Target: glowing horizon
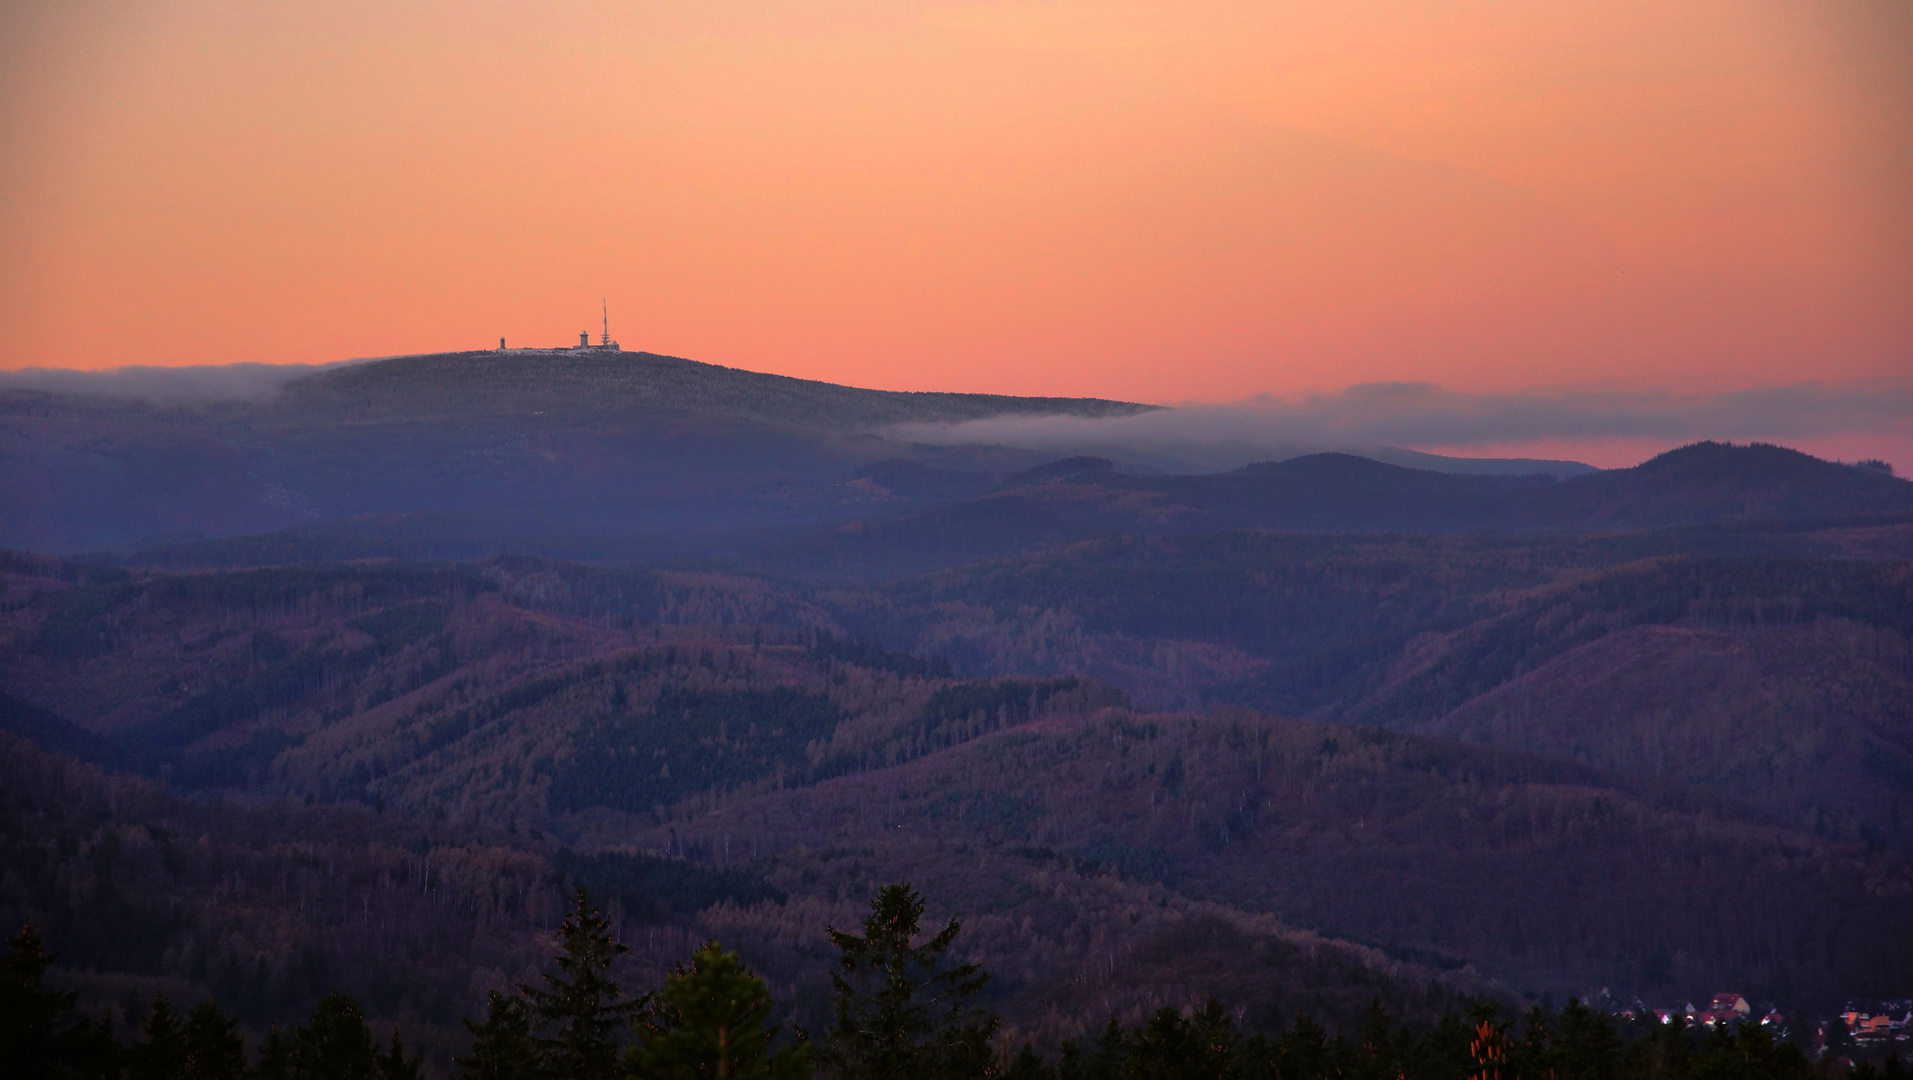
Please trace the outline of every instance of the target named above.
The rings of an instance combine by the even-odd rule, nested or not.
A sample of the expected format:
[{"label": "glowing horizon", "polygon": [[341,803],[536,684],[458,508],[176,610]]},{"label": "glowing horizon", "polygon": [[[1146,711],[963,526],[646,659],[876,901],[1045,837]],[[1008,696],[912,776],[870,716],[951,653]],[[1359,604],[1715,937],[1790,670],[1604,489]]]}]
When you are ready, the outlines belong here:
[{"label": "glowing horizon", "polygon": [[[777,6],[713,3],[365,4],[273,9],[223,0],[142,5],[30,3],[0,14],[0,369],[309,362],[517,344],[560,345],[597,326],[600,296],[625,348],[869,387],[1206,402],[1328,394],[1371,382],[1429,383],[1471,394],[1549,390],[1716,395],[1813,382],[1846,385],[1913,376],[1913,9],[1865,3],[1595,3],[1338,6],[832,2]],[[1886,456],[1913,467],[1913,425],[1796,440],[1822,456]]]}]

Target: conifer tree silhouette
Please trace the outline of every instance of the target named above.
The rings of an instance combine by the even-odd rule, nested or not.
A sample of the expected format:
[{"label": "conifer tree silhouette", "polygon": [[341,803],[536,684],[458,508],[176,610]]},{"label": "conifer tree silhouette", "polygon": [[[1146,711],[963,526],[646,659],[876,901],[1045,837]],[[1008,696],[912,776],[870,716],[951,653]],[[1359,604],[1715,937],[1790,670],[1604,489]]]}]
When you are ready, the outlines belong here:
[{"label": "conifer tree silhouette", "polygon": [[464,1024],[474,1037],[469,1056],[455,1060],[458,1076],[463,1080],[531,1080],[539,1074],[538,1048],[532,1037],[532,1017],[529,1006],[523,998],[493,991],[489,994],[487,1019],[481,1024],[465,1019]]},{"label": "conifer tree silhouette", "polygon": [[76,1007],[78,993],[46,987],[45,976],[55,957],[45,950],[39,931],[28,921],[9,943],[9,950],[0,960],[0,1077],[28,1076],[57,1077],[99,1076],[117,1072],[121,1049],[108,1024],[96,1024],[81,1016]]},{"label": "conifer tree silhouette", "polygon": [[222,1013],[215,998],[200,1002],[187,1017],[184,1027],[184,1065],[182,1076],[187,1080],[243,1080],[246,1073],[245,1042],[238,1032],[236,1021]]},{"label": "conifer tree silhouette", "polygon": [[825,928],[841,954],[839,969],[831,974],[837,1016],[820,1056],[841,1080],[883,1080],[903,1076],[937,1080],[982,1077],[995,1067],[991,1039],[998,1026],[997,1018],[969,1004],[989,979],[978,964],[952,964],[946,956],[961,928],[956,918],[922,944],[914,944],[925,905],[923,899],[905,882],[882,888],[873,899],[860,936]]},{"label": "conifer tree silhouette", "polygon": [[378,1063],[382,1080],[422,1080],[422,1063],[416,1055],[407,1059],[400,1031],[395,1027],[392,1032],[387,1049],[378,1054]]},{"label": "conifer tree silhouette", "polygon": [[142,1024],[143,1041],[132,1046],[127,1055],[131,1080],[175,1080],[184,1075],[186,1062],[185,1026],[178,1012],[172,1007],[163,994],[157,994],[151,1011]]},{"label": "conifer tree silhouette", "polygon": [[609,967],[630,948],[615,940],[602,913],[592,906],[584,888],[575,894],[573,910],[561,926],[557,972],[544,974],[545,987],[520,986],[537,1024],[556,1029],[553,1035],[536,1040],[545,1069],[569,1080],[617,1080],[620,1045],[634,1015],[647,1003],[644,999],[628,1000],[609,973]]},{"label": "conifer tree silhouette", "polygon": [[812,1047],[804,1040],[769,1053],[777,1028],[767,1025],[772,1010],[769,987],[733,953],[712,940],[693,956],[689,966],[676,968],[655,999],[651,1014],[641,1025],[641,1043],[627,1051],[628,1074],[638,1080],[804,1080],[811,1075]]},{"label": "conifer tree silhouette", "polygon": [[259,1061],[251,1073],[252,1080],[291,1080],[294,1074],[292,1054],[292,1042],[279,1026],[275,1025],[269,1028],[261,1044]]},{"label": "conifer tree silhouette", "polygon": [[352,997],[335,989],[315,1007],[308,1020],[293,1036],[290,1056],[292,1077],[302,1080],[384,1080],[380,1054],[367,1026],[362,1009]]}]

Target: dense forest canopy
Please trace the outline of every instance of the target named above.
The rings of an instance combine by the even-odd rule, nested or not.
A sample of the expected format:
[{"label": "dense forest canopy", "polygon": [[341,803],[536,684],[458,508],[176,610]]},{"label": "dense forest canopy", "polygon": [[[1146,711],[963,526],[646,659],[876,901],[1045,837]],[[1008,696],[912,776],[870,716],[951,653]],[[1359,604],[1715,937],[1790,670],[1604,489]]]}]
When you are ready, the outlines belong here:
[{"label": "dense forest canopy", "polygon": [[[735,523],[668,542],[623,531],[615,497],[594,520],[511,510],[514,522],[566,522],[573,562],[454,506],[68,558],[0,551],[0,920],[34,926],[51,960],[33,991],[64,1032],[135,1073],[191,1040],[222,1062],[241,1038],[249,1069],[335,1051],[385,1075],[448,1071],[482,1045],[500,1061],[548,1062],[562,1023],[543,994],[557,937],[618,943],[599,973],[629,992],[595,1023],[598,1068],[668,1072],[710,1048],[687,1026],[725,986],[771,1072],[852,1074],[900,1048],[847,1050],[844,1001],[872,991],[844,973],[917,948],[855,932],[872,898],[902,879],[963,922],[929,972],[969,970],[939,1069],[1036,1077],[1560,1074],[1787,1075],[1870,1053],[1830,1020],[1848,1001],[1905,997],[1913,976],[1904,912],[1913,890],[1913,532],[1893,477],[1768,448],[1696,446],[1628,471],[1561,478],[1430,474],[1328,455],[1205,477],[1145,476],[1104,461],[1033,462],[1009,456],[871,458],[893,448],[741,415],[679,417],[645,432],[696,463],[704,437],[841,471],[825,488],[752,488]],[[539,486],[566,453],[553,434],[455,448],[470,481]],[[1628,1025],[1730,988],[1777,1019],[1765,1027]],[[404,427],[344,379],[326,407],[367,411],[367,462]],[[1413,532],[1306,531],[1399,511],[1478,516]],[[319,454],[310,467],[344,485],[360,466]]]}]

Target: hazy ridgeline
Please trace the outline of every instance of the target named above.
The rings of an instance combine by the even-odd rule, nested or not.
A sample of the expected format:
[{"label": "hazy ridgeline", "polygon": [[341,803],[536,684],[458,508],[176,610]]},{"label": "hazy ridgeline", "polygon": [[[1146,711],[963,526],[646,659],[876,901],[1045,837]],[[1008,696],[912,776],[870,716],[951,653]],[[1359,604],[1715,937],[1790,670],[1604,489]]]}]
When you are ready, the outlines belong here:
[{"label": "hazy ridgeline", "polygon": [[[862,392],[655,357],[485,353],[363,364],[302,376],[272,394],[163,402],[17,387],[4,391],[3,524],[11,544],[92,555],[0,554],[0,921],[31,920],[60,959],[47,977],[126,1032],[160,992],[181,1009],[212,995],[249,1036],[345,1015],[334,989],[439,1071],[468,1049],[491,992],[538,983],[578,886],[602,904],[624,987],[654,989],[713,936],[767,981],[774,1021],[822,1035],[833,1024],[829,927],[855,926],[882,885],[908,879],[965,925],[950,954],[991,972],[977,1005],[1000,1019],[991,1051],[1025,1075],[1144,1076],[1169,1044],[1226,1046],[1239,1075],[1446,1074],[1426,1056],[1479,1042],[1465,1003],[1479,994],[1524,1017],[1534,1004],[1675,1005],[1731,988],[1809,1022],[1854,996],[1905,996],[1913,980],[1913,483],[1771,447],[1699,444],[1614,473],[1446,474],[1331,453],[1197,476],[991,446],[912,444],[889,425],[1015,414],[1135,415],[1122,403]],[[1604,1062],[1666,1076],[1762,1049],[1653,1036]],[[1569,1020],[1545,1013],[1507,1028],[1507,1054],[1561,1050]],[[1300,1016],[1321,1023],[1320,1071],[1284,1072],[1268,1055],[1314,1038]],[[1558,1075],[1601,1075],[1555,1055]]]},{"label": "hazy ridgeline", "polygon": [[456,559],[518,551],[592,560],[697,559],[721,551],[773,572],[868,579],[1117,532],[1194,533],[1229,528],[1470,531],[1611,530],[1713,522],[1893,515],[1913,510],[1913,486],[1873,470],[1837,468],[1779,448],[1696,446],[1635,469],[1602,474],[1567,461],[1471,461],[1361,444],[1397,465],[1323,450],[1348,447],[1332,440],[1269,446],[1266,460],[1202,476],[1142,443],[1110,445],[1115,461],[1075,457],[1057,469],[1053,453],[948,436],[975,422],[1122,424],[1148,419],[1153,406],[1097,400],[871,391],[732,369],[646,353],[485,352],[385,359],[305,373],[272,386],[261,372],[200,372],[167,385],[151,370],[98,381],[16,377],[0,383],[0,545],[66,553],[109,551],[157,564],[206,565],[388,556]]}]

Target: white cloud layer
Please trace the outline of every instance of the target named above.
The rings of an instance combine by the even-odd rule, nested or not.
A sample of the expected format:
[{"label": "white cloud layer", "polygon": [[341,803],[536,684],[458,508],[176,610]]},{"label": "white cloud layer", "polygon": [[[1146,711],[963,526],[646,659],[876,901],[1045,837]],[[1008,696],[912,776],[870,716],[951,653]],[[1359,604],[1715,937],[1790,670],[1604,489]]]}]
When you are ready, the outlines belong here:
[{"label": "white cloud layer", "polygon": [[168,367],[134,365],[93,371],[37,367],[0,371],[0,390],[28,390],[149,401],[159,404],[184,404],[200,402],[260,400],[270,396],[294,379],[354,361],[321,365],[248,363]]},{"label": "white cloud layer", "polygon": [[1094,454],[1166,467],[1227,468],[1325,450],[1372,452],[1385,446],[1447,452],[1523,443],[1639,439],[1789,440],[1847,434],[1893,434],[1913,428],[1913,380],[1880,380],[1849,384],[1802,384],[1710,395],[1579,391],[1471,394],[1422,383],[1361,384],[1338,393],[1295,399],[1260,398],[1238,403],[1177,408],[1122,417],[1002,417],[951,424],[910,424],[891,429],[894,436],[936,445],[997,444],[1067,454]]}]

